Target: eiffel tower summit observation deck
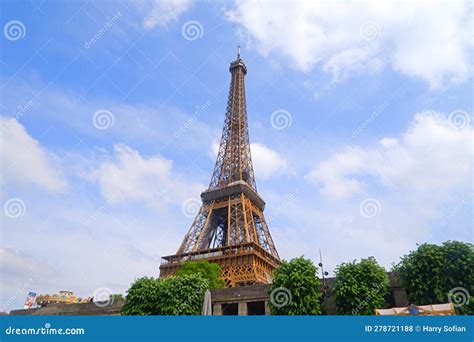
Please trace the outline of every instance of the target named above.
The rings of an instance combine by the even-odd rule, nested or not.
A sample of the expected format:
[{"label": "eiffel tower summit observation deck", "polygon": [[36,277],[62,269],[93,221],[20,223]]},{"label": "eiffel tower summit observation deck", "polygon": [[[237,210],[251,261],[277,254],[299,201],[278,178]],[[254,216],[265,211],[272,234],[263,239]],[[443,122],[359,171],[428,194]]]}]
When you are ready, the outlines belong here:
[{"label": "eiffel tower summit observation deck", "polygon": [[219,264],[222,270],[222,275],[228,287],[270,282],[272,272],[281,262],[263,214],[265,203],[258,193],[254,174],[250,148],[244,79],[248,71],[241,57],[239,47],[236,61],[230,63],[231,81],[221,140],[216,162],[208,190],[201,193],[202,205],[175,255],[163,257],[160,269],[160,277],[166,277],[175,273],[182,262],[190,261],[205,260]]}]

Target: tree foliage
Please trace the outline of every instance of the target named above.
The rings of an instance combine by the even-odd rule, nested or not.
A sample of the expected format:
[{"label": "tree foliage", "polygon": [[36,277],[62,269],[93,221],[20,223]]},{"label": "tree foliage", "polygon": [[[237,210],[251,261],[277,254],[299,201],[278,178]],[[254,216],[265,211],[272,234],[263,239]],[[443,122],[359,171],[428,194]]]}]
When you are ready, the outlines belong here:
[{"label": "tree foliage", "polygon": [[199,315],[202,307],[205,292],[209,287],[209,281],[205,279],[199,274],[184,274],[163,279],[156,279],[144,277],[135,281],[127,292],[126,302],[122,310],[122,315]]},{"label": "tree foliage", "polygon": [[122,315],[154,315],[158,314],[158,305],[160,290],[162,279],[156,279],[147,277],[143,277],[136,280],[128,290],[126,297],[126,301],[121,311]]},{"label": "tree foliage", "polygon": [[225,286],[225,281],[221,277],[221,270],[218,264],[205,261],[192,261],[190,262],[186,262],[182,264],[176,274],[178,275],[193,274],[200,274],[203,278],[208,280],[210,285],[210,289],[217,288],[221,288]]},{"label": "tree foliage", "polygon": [[334,287],[335,299],[338,314],[351,315],[373,315],[375,312],[375,308],[381,308],[385,306],[385,300],[388,293],[389,283],[388,277],[384,268],[378,264],[375,258],[370,257],[366,259],[362,259],[359,263],[355,261],[351,263],[343,263],[337,266],[336,271],[336,279]]},{"label": "tree foliage", "polygon": [[394,271],[397,272],[400,282],[405,289],[410,302],[417,305],[422,305],[438,303],[445,303],[451,300],[456,307],[458,313],[465,314],[474,314],[474,301],[469,299],[470,295],[474,294],[474,253],[473,244],[455,241],[447,241],[441,245],[427,244],[420,245],[416,251],[411,251],[409,254],[402,257],[400,262],[394,267]]},{"label": "tree foliage", "polygon": [[269,291],[270,299],[269,304],[270,310],[273,315],[316,315],[321,314],[321,310],[320,299],[322,295],[321,285],[317,276],[317,267],[313,264],[311,260],[301,257],[293,259],[289,262],[285,261],[273,272],[273,280],[269,287]]},{"label": "tree foliage", "polygon": [[158,314],[163,315],[198,315],[201,313],[205,291],[209,288],[209,281],[198,274],[186,274],[172,277],[162,280],[162,285],[160,295],[158,302]]}]

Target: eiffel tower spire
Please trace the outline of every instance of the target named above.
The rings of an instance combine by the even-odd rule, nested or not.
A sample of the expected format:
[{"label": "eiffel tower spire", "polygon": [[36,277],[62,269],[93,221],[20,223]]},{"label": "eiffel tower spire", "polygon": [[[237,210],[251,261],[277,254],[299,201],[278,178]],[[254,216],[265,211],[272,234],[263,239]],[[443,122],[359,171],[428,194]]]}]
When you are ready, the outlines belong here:
[{"label": "eiffel tower spire", "polygon": [[239,46],[236,60],[232,62],[229,69],[232,75],[222,136],[217,158],[209,189],[214,189],[225,186],[233,182],[241,180],[244,181],[256,191],[256,186],[251,158],[248,128],[246,106],[245,87],[244,78],[247,72],[247,68],[240,57],[240,46]]},{"label": "eiffel tower spire", "polygon": [[244,79],[248,71],[240,55],[240,47],[238,47],[237,59],[230,64],[231,81],[222,135],[217,157],[209,188],[200,195],[203,203],[189,230],[175,255],[164,257],[160,269],[160,276],[165,277],[173,274],[182,262],[194,260],[207,260],[220,264],[225,281],[229,287],[257,283],[268,283],[271,279],[271,271],[281,263],[263,214],[265,203],[257,191],[250,150]]}]

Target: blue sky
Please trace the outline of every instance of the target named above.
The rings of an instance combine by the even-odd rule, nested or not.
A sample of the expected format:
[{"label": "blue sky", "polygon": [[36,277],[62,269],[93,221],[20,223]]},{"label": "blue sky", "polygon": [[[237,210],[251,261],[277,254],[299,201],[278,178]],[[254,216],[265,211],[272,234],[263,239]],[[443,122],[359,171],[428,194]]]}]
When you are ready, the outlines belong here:
[{"label": "blue sky", "polygon": [[246,83],[250,136],[258,190],[267,203],[266,218],[282,259],[304,255],[318,262],[319,248],[331,274],[337,264],[373,255],[387,268],[421,242],[472,241],[473,130],[472,125],[472,9],[464,2],[424,4],[292,2],[150,1],[76,1],[68,3],[53,1],[2,2],[1,72],[2,162],[1,306],[7,311],[21,306],[29,290],[44,293],[67,289],[85,297],[101,291],[123,293],[136,277],[157,275],[161,256],[175,253],[199,203],[199,194],[209,183],[223,122],[230,77],[228,67],[240,43],[248,72]]}]

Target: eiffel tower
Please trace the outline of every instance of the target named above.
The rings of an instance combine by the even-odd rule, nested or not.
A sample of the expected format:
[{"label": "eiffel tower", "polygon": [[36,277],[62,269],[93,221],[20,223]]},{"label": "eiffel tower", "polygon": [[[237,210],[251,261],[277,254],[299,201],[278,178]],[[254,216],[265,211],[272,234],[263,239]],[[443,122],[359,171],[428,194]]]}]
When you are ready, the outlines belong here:
[{"label": "eiffel tower", "polygon": [[239,46],[236,60],[230,64],[231,81],[222,136],[216,162],[209,187],[201,196],[203,204],[175,255],[163,257],[160,267],[160,277],[166,277],[175,273],[181,263],[186,261],[205,260],[220,264],[223,277],[228,287],[270,282],[272,271],[281,263],[263,214],[265,203],[257,191],[250,150],[244,78],[248,71],[241,57]]}]

